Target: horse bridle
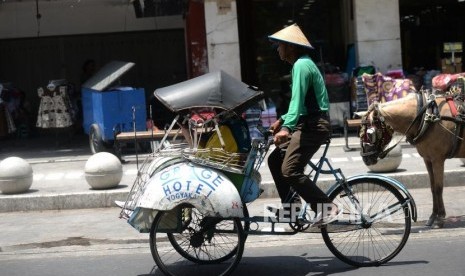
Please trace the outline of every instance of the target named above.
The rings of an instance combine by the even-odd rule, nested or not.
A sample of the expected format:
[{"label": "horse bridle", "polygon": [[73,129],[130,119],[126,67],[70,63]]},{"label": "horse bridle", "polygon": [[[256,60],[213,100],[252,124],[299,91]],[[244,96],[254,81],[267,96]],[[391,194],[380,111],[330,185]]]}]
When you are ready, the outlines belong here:
[{"label": "horse bridle", "polygon": [[[380,112],[378,103],[373,103],[369,108],[366,114],[362,118],[360,132],[359,132],[362,151],[361,154],[363,160],[366,165],[372,165],[377,163],[378,158],[384,158],[393,147],[385,149],[386,145],[391,141],[394,132],[391,126],[387,125],[384,118]],[[369,119],[371,112],[372,114],[372,120]]]}]

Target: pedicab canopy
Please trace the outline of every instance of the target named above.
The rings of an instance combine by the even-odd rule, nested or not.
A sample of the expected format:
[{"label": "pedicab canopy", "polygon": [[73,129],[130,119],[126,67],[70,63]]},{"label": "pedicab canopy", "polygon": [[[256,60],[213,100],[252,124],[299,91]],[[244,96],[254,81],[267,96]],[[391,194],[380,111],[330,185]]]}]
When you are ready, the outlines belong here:
[{"label": "pedicab canopy", "polygon": [[218,108],[224,110],[232,110],[236,111],[243,110],[252,104],[263,98],[263,92],[240,81],[222,71],[219,71],[210,73],[179,83],[169,86],[157,89],[154,92],[155,97],[159,99],[167,108],[174,112],[180,113],[184,111],[188,111],[192,109],[207,107]]}]

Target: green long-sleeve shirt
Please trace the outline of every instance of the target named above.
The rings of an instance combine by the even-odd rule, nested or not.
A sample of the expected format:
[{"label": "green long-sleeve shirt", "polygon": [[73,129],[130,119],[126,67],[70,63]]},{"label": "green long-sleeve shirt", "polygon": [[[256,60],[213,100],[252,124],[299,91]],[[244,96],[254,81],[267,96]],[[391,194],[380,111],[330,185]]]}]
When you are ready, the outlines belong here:
[{"label": "green long-sleeve shirt", "polygon": [[291,73],[292,77],[291,92],[291,98],[287,114],[281,115],[281,118],[284,122],[282,126],[287,128],[292,131],[297,124],[300,116],[308,114],[307,108],[305,104],[306,95],[312,85],[317,103],[319,107],[320,111],[328,111],[329,107],[329,100],[328,95],[323,78],[318,68],[308,55],[304,55],[297,60],[293,65]]}]

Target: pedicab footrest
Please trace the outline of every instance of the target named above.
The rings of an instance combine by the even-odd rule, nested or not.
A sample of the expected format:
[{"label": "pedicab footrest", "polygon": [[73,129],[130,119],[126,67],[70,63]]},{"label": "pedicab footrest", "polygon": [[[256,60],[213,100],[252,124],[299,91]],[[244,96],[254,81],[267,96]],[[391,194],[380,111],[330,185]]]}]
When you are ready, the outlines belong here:
[{"label": "pedicab footrest", "polygon": [[210,167],[221,170],[228,171],[235,173],[243,173],[247,161],[248,153],[234,153],[228,152],[221,148],[192,149],[189,148],[182,151],[183,158],[187,159],[194,163]]}]

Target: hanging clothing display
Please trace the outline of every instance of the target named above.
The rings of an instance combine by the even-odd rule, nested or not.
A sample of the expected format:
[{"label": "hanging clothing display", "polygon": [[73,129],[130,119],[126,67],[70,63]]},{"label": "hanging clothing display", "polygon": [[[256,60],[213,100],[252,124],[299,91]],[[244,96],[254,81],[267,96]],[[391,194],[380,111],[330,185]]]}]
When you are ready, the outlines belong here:
[{"label": "hanging clothing display", "polygon": [[71,114],[70,102],[66,85],[56,85],[52,82],[50,82],[46,89],[40,88],[38,90],[38,94],[41,99],[38,114],[36,126],[40,128],[62,128],[71,126],[73,122]]}]

